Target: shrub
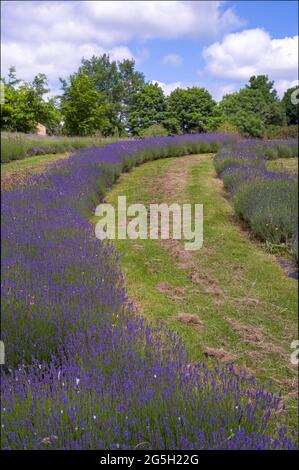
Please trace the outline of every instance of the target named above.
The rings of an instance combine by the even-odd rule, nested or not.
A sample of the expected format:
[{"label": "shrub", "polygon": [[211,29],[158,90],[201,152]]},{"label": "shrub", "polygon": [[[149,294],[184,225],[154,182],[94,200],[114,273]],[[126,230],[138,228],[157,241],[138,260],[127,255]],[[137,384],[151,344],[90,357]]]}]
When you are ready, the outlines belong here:
[{"label": "shrub", "polygon": [[235,125],[228,121],[224,121],[226,122],[221,123],[217,130],[219,132],[223,132],[225,133],[239,135],[239,131],[236,125]]},{"label": "shrub", "polygon": [[237,214],[248,223],[255,235],[263,241],[267,241],[275,244],[286,243],[290,243],[294,236],[296,230],[298,209],[297,196],[298,187],[294,179],[280,176],[276,178],[257,178],[244,185],[240,186],[234,197],[234,204]]},{"label": "shrub", "polygon": [[298,132],[299,128],[298,125],[291,125],[287,126],[281,126],[275,127],[269,130],[269,128],[266,132],[264,137],[267,139],[298,139]]},{"label": "shrub", "polygon": [[289,139],[287,140],[277,139],[274,140],[268,141],[265,145],[265,152],[268,159],[287,158],[291,158],[298,157],[298,139]]},{"label": "shrub", "polygon": [[141,137],[144,138],[150,138],[155,137],[168,136],[168,132],[164,127],[163,125],[158,124],[154,124],[149,127],[141,132]]},{"label": "shrub", "polygon": [[279,158],[278,149],[276,148],[272,148],[268,147],[267,149],[266,147],[265,153],[267,160],[277,160]]},{"label": "shrub", "polygon": [[223,144],[214,159],[215,169],[222,179],[225,187],[234,194],[234,207],[239,217],[247,222],[254,234],[263,241],[273,244],[286,244],[291,253],[297,255],[295,244],[298,220],[297,185],[295,178],[287,174],[281,173],[272,173],[266,169],[266,159],[286,158],[297,155],[297,142],[293,139],[286,140],[273,140],[266,143],[261,141],[251,140]]}]

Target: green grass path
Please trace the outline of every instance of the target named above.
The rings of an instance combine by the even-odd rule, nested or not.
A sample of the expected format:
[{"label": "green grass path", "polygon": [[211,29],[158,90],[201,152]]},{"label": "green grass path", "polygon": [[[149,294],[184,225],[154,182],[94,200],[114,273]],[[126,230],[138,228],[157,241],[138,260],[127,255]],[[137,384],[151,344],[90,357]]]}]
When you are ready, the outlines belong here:
[{"label": "green grass path", "polygon": [[69,157],[71,154],[69,151],[64,153],[39,155],[30,157],[20,160],[18,160],[3,164],[1,164],[1,185],[4,189],[8,187],[21,184],[26,181],[28,177],[38,173],[42,173],[44,171],[50,166],[59,160]]},{"label": "green grass path", "polygon": [[200,251],[186,253],[182,241],[167,242],[159,240],[115,240],[117,249],[121,256],[121,264],[130,298],[136,305],[140,313],[151,319],[159,319],[181,335],[190,352],[192,359],[204,361],[211,365],[218,361],[232,361],[252,372],[265,383],[272,379],[275,387],[283,390],[287,405],[295,420],[296,367],[290,362],[291,342],[297,338],[297,286],[295,281],[287,277],[272,255],[265,252],[238,223],[220,181],[216,178],[211,155],[194,155],[186,157],[166,159],[147,163],[122,176],[105,200],[116,206],[117,196],[126,195],[128,204],[139,202],[146,205],[156,202],[201,203],[204,207],[204,246]]}]

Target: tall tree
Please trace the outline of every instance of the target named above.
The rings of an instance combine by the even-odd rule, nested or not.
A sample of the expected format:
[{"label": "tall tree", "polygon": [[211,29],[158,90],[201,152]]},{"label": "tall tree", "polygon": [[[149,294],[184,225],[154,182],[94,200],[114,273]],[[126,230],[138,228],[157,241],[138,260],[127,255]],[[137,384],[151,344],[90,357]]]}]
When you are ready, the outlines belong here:
[{"label": "tall tree", "polygon": [[135,70],[135,64],[134,60],[125,59],[118,64],[120,79],[122,87],[121,94],[122,92],[121,101],[121,120],[126,124],[128,118],[129,112],[129,108],[133,100],[134,95],[140,91],[141,91],[145,84],[145,80],[143,74]]},{"label": "tall tree", "polygon": [[21,79],[17,78],[16,71],[16,70],[15,66],[10,66],[8,72],[8,80],[7,85],[11,88],[15,88],[21,81]]},{"label": "tall tree", "polygon": [[170,95],[168,99],[168,104],[171,115],[178,120],[181,132],[185,133],[200,132],[204,132],[213,129],[215,122],[216,114],[215,116],[216,103],[206,89],[195,87],[186,89],[175,89]]},{"label": "tall tree", "polygon": [[94,81],[85,74],[80,72],[70,76],[69,84],[64,84],[64,94],[61,101],[61,108],[66,132],[71,135],[90,135],[97,132],[102,133],[107,125],[107,105],[104,98],[103,93],[99,92],[95,87]]},{"label": "tall tree", "polygon": [[99,57],[94,56],[90,59],[83,59],[79,71],[85,74],[94,81],[95,89],[102,94],[109,105],[108,110],[107,119],[109,123],[106,130],[107,134],[112,134],[116,132],[119,134],[125,133],[126,121],[128,117],[128,108],[134,94],[141,90],[144,85],[144,75],[135,70],[135,62],[132,60],[124,60],[121,62],[117,62],[110,59],[109,55],[105,54]]},{"label": "tall tree", "polygon": [[38,73],[34,78],[32,82],[32,87],[35,91],[37,95],[39,98],[43,98],[44,95],[49,92],[48,84],[47,81],[47,77],[45,74],[41,73]]},{"label": "tall tree", "polygon": [[57,130],[61,119],[57,104],[54,99],[45,100],[43,95],[48,92],[47,83],[47,77],[43,74],[38,74],[31,83],[26,83],[17,77],[15,67],[10,67],[8,77],[8,81],[3,80],[4,86],[4,102],[1,106],[1,128],[4,130],[16,131],[28,133],[35,132],[37,123],[40,122],[46,126],[48,133],[51,133]]},{"label": "tall tree", "polygon": [[144,86],[141,91],[138,92],[133,95],[129,111],[128,125],[130,132],[134,135],[141,136],[144,130],[156,124],[163,125],[165,121],[169,118],[167,111],[167,106],[165,97],[162,89],[156,84],[149,83]]},{"label": "tall tree", "polygon": [[279,99],[276,91],[273,87],[273,83],[265,75],[251,77],[248,84],[243,88],[239,92],[225,95],[219,105],[219,108],[223,116],[223,120],[226,120],[236,126],[241,133],[247,136],[260,137],[264,135],[265,129],[274,126],[284,125],[286,121],[284,108]]}]

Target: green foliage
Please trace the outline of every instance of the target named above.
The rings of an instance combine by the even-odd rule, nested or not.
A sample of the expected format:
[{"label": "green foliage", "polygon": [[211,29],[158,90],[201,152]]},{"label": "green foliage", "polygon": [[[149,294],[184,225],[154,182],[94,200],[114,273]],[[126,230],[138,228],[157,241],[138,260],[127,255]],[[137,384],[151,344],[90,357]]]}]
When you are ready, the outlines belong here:
[{"label": "green foliage", "polygon": [[19,160],[21,156],[25,156],[30,146],[29,144],[29,140],[24,138],[20,135],[11,136],[7,135],[8,136],[1,136],[1,163],[7,163],[14,160]]},{"label": "green foliage", "polygon": [[[10,67],[7,82],[4,81],[5,100],[1,107],[1,130],[34,133],[38,122],[46,126],[48,135],[61,135],[80,136],[95,135],[121,137],[131,135],[139,137],[150,135],[167,135],[175,135],[183,133],[209,132],[216,130],[258,138],[279,138],[292,137],[299,132],[294,126],[298,121],[298,105],[291,104],[291,96],[297,88],[290,88],[285,94],[284,99],[280,101],[271,81],[264,75],[251,77],[248,84],[238,92],[224,96],[221,102],[217,104],[206,89],[196,87],[174,90],[167,99],[158,84],[146,83],[143,74],[135,70],[134,60],[112,61],[108,55],[94,56],[89,59],[83,59],[78,71],[70,76],[67,80],[61,79],[63,93],[61,97],[44,99],[48,91],[47,76],[39,73],[30,84],[17,78],[15,67]],[[156,128],[151,126],[163,126],[163,133]]]},{"label": "green foliage", "polygon": [[170,114],[177,119],[181,132],[183,133],[204,132],[216,129],[217,125],[216,104],[209,93],[205,89],[196,87],[185,89],[177,89],[172,92],[167,100]]},{"label": "green foliage", "polygon": [[299,121],[298,116],[298,110],[299,90],[299,86],[294,86],[296,87],[289,88],[285,93],[282,100],[282,103],[284,107],[286,115],[287,123],[289,125],[298,125]]},{"label": "green foliage", "polygon": [[148,128],[143,130],[141,134],[142,137],[145,138],[157,137],[164,136],[168,136],[168,131],[162,125],[156,124],[154,124]]},{"label": "green foliage", "polygon": [[148,83],[138,92],[132,97],[132,101],[130,105],[129,112],[128,125],[130,132],[134,135],[141,136],[145,130],[154,125],[161,125],[167,128],[167,126],[176,125],[173,122],[168,120],[172,117],[168,113],[166,100],[162,89],[156,84]]},{"label": "green foliage", "polygon": [[102,96],[106,105],[106,114],[105,112],[106,123],[102,130],[103,135],[117,135],[121,136],[126,134],[125,130],[129,112],[129,107],[135,94],[143,88],[144,84],[144,78],[143,74],[135,70],[135,61],[126,59],[121,62],[112,61],[107,54],[98,57],[94,56],[88,60],[83,58],[81,67],[79,69],[79,73],[82,73],[92,80],[95,88]]},{"label": "green foliage", "polygon": [[264,75],[250,77],[249,83],[238,92],[230,94],[224,96],[219,107],[223,116],[223,121],[227,121],[237,128],[239,132],[245,136],[249,136],[259,138],[263,137],[266,129],[272,126],[278,126],[286,124],[286,119],[284,107],[277,97],[277,92],[273,88],[273,82],[269,81],[268,77]]},{"label": "green foliage", "polygon": [[92,135],[104,128],[108,123],[106,116],[108,109],[108,105],[106,104],[102,93],[95,88],[93,80],[83,73],[80,73],[70,76],[70,83],[65,88],[62,100],[62,113],[64,117],[64,124],[67,134],[83,136]]},{"label": "green foliage", "polygon": [[34,133],[36,130],[36,126],[39,122],[46,126],[48,133],[51,134],[59,129],[61,117],[54,98],[45,101],[43,98],[44,94],[48,92],[47,85],[47,77],[43,74],[38,74],[34,79],[32,83],[26,83],[16,78],[16,72],[14,67],[10,67],[7,84],[3,79],[4,87],[4,102],[1,106],[1,130],[15,131],[27,133]]},{"label": "green foliage", "polygon": [[275,139],[289,139],[294,138],[298,139],[298,125],[294,124],[295,125],[281,126],[275,126],[267,130],[264,137],[266,138]]},{"label": "green foliage", "polygon": [[239,134],[239,130],[238,129],[235,125],[228,121],[222,121],[218,127],[217,130],[217,132],[225,133],[230,134]]}]

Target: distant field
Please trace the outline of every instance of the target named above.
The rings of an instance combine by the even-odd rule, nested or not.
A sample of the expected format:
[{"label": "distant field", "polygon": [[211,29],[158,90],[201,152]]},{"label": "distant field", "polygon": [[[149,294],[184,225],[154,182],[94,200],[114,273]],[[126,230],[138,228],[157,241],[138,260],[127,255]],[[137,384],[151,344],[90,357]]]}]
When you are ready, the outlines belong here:
[{"label": "distant field", "polygon": [[[95,146],[99,147],[116,141],[121,139],[114,137],[75,137],[53,136],[41,136],[25,134],[3,132],[1,135],[1,163],[7,163],[16,160],[20,160],[31,156],[51,154],[59,154],[67,152],[72,152],[81,148],[86,147]],[[121,140],[125,140],[123,137]]]}]

